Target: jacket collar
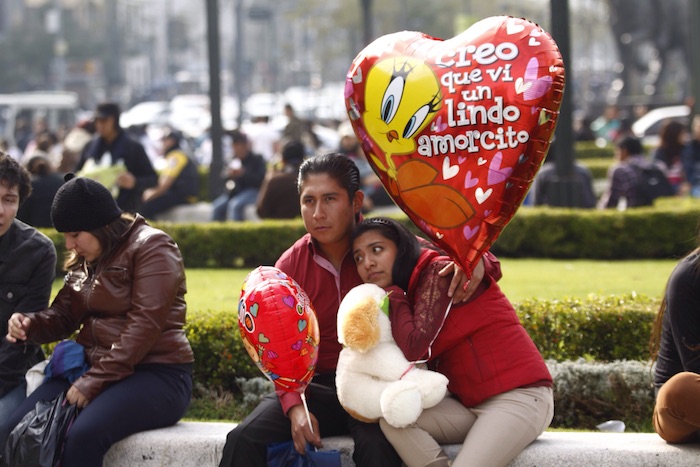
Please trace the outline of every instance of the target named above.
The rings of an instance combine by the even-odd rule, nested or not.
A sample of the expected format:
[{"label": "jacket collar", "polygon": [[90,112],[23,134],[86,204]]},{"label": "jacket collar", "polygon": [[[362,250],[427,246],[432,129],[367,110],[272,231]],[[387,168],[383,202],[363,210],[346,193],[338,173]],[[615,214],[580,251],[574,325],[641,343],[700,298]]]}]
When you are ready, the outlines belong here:
[{"label": "jacket collar", "polygon": [[8,230],[0,239],[0,262],[7,262],[10,258],[15,243],[16,233],[18,228],[17,224],[17,220],[13,220],[13,223]]}]

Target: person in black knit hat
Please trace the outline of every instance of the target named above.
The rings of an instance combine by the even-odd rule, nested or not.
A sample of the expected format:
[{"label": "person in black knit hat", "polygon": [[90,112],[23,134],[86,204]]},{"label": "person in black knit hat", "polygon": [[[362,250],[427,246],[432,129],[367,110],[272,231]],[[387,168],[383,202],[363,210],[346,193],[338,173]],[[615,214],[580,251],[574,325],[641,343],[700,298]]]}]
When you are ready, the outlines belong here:
[{"label": "person in black knit hat", "polygon": [[49,308],[32,314],[13,313],[9,320],[7,336],[9,342],[49,343],[66,338],[78,330],[75,341],[83,346],[87,370],[81,375],[54,376],[43,383],[8,417],[0,421],[0,450],[12,430],[39,400],[51,400],[66,391],[66,400],[82,409],[65,437],[61,463],[64,467],[100,465],[112,444],[134,433],[173,425],[183,416],[191,398],[193,353],[183,328],[186,320],[185,275],[182,257],[177,245],[167,234],[148,225],[142,216],[121,211],[107,188],[93,180],[70,175],[54,197],[51,214],[56,231],[63,232],[68,253],[64,266],[67,272],[64,284]]},{"label": "person in black knit hat", "polygon": [[98,182],[88,178],[76,177],[72,172],[64,177],[65,182],[57,192],[52,203],[51,217],[55,229],[59,232],[89,232],[105,226],[120,217],[122,213],[121,209],[118,207],[109,190]]}]

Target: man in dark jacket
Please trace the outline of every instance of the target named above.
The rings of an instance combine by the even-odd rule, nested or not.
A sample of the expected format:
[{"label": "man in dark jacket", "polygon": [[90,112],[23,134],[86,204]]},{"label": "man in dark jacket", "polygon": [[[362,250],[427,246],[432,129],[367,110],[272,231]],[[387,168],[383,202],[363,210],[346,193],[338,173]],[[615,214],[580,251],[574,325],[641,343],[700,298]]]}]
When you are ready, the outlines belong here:
[{"label": "man in dark jacket", "polygon": [[[89,169],[96,167],[112,167],[120,163],[124,165],[125,170],[117,176],[115,183],[119,191],[116,200],[118,205],[122,210],[134,212],[138,210],[141,204],[141,197],[145,189],[156,186],[158,177],[143,147],[138,141],[131,139],[120,126],[119,119],[121,111],[118,105],[112,102],[98,104],[95,115],[96,136],[87,146],[76,168],[76,172],[84,170],[83,176],[91,177]],[[108,185],[107,181],[97,178],[103,184]]]},{"label": "man in dark jacket", "polygon": [[33,312],[45,309],[48,305],[56,267],[56,250],[51,240],[34,228],[16,219],[16,215],[20,205],[31,193],[30,175],[19,163],[9,156],[0,151],[0,202],[2,206],[0,210],[0,420],[5,420],[26,396],[25,372],[32,366],[44,359],[40,346],[29,344],[12,344],[5,339],[9,317],[15,312]]},{"label": "man in dark jacket", "polygon": [[303,143],[299,141],[288,141],[282,149],[282,165],[280,169],[270,172],[263,182],[257,201],[257,214],[262,219],[272,218],[279,219],[290,219],[300,216],[300,207],[298,198],[297,181],[299,167],[304,160],[305,150]]},{"label": "man in dark jacket", "polygon": [[251,151],[247,136],[238,130],[234,130],[230,134],[232,141],[234,159],[229,165],[227,172],[226,191],[213,201],[213,221],[231,220],[240,221],[245,220],[245,206],[256,204],[259,191],[266,174],[267,168],[265,160],[262,156]]}]

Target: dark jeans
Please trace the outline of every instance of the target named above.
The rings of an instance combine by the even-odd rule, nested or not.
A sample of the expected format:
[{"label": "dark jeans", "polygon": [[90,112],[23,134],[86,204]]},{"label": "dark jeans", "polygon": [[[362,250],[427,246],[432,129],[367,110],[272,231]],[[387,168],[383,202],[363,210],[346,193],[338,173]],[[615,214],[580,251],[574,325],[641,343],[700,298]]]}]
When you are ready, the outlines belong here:
[{"label": "dark jeans", "polygon": [[[134,374],[108,387],[81,411],[66,435],[62,463],[62,467],[83,467],[102,466],[103,457],[114,443],[134,433],[173,425],[179,421],[189,404],[192,390],[191,365],[146,364],[137,366]],[[65,379],[53,379],[43,384],[16,409],[8,420],[0,420],[0,447],[4,448],[5,441],[14,427],[35,405],[38,400],[51,400],[71,386]]]},{"label": "dark jeans", "polygon": [[[348,415],[338,401],[333,376],[317,376],[307,388],[306,395],[309,410],[317,418],[322,437],[351,435],[355,444],[353,458],[357,466],[365,467],[389,467],[402,465],[399,456],[383,434],[378,423],[370,424],[361,422]],[[277,395],[273,393],[265,397],[249,416],[228,434],[221,462],[219,467],[257,466],[262,467],[266,466],[266,449],[268,444],[291,440],[291,423],[283,412]]]},{"label": "dark jeans", "polygon": [[146,218],[152,220],[158,215],[176,206],[189,204],[186,196],[171,191],[167,191],[160,196],[143,203],[139,211],[140,214]]}]

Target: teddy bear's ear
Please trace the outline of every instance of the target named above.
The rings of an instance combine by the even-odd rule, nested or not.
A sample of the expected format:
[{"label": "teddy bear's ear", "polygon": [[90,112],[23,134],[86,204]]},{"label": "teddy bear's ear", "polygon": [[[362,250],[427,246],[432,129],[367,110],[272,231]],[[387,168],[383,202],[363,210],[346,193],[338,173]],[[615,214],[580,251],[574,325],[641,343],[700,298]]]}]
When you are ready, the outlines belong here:
[{"label": "teddy bear's ear", "polygon": [[362,297],[350,308],[345,310],[338,324],[338,331],[339,341],[352,350],[360,352],[365,352],[377,345],[380,339],[380,326],[378,318],[379,314],[378,304],[373,297]]}]

